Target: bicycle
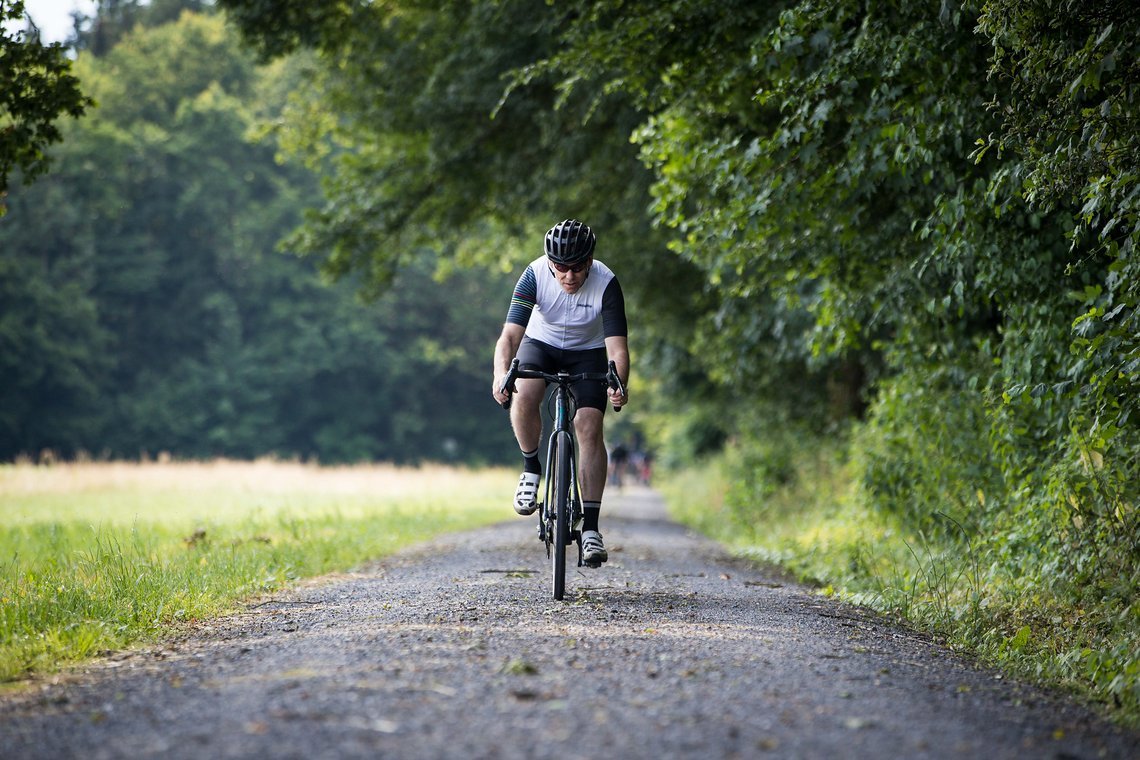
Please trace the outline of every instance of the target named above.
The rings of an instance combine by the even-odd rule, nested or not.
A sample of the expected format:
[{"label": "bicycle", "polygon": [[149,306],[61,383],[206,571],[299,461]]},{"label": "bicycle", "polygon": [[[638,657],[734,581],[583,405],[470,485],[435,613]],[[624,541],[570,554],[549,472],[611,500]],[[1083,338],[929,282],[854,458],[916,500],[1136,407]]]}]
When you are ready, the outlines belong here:
[{"label": "bicycle", "polygon": [[[608,372],[568,374],[564,372],[552,373],[521,369],[516,357],[500,389],[509,397],[502,404],[504,409],[509,409],[516,379],[542,379],[555,388],[548,401],[553,408],[551,413],[554,423],[547,447],[545,496],[537,509],[539,540],[545,544],[548,557],[552,560],[553,596],[555,600],[563,600],[565,591],[566,549],[572,542],[578,545],[578,566],[598,567],[596,563],[584,563],[581,539],[582,503],[578,480],[578,453],[573,421],[577,408],[570,386],[577,381],[603,382],[624,395],[624,390],[614,362],[610,360]],[[614,406],[615,413],[621,408]]]}]

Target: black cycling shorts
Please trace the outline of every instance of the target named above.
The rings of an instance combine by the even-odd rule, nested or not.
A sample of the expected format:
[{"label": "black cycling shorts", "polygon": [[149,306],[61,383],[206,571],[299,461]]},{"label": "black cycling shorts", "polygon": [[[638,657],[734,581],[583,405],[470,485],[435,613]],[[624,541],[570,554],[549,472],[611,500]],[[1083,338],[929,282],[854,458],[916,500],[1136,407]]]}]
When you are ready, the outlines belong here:
[{"label": "black cycling shorts", "polygon": [[[606,373],[608,369],[608,354],[604,347],[595,349],[575,350],[559,349],[525,335],[516,355],[521,369],[537,370],[549,373],[566,372],[570,374],[587,373]],[[578,406],[595,408],[604,412],[607,400],[606,383],[598,381],[580,381],[571,385],[571,390]]]}]

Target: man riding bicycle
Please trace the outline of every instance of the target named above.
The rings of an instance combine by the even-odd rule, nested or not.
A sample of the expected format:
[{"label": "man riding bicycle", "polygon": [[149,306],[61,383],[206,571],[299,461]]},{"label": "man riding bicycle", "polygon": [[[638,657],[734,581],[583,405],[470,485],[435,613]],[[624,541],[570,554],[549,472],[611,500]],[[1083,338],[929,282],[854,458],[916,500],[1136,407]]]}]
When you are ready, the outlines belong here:
[{"label": "man riding bicycle", "polygon": [[[492,395],[501,404],[509,398],[501,389],[513,358],[517,357],[521,368],[556,373],[605,373],[610,359],[615,363],[623,390],[607,389],[600,382],[577,382],[572,389],[577,406],[574,424],[579,447],[579,470],[583,507],[582,562],[595,566],[609,559],[598,526],[607,472],[607,454],[603,440],[603,423],[606,401],[619,408],[628,402],[629,359],[624,298],[615,273],[593,257],[597,237],[587,225],[572,219],[559,222],[545,234],[545,255],[530,263],[516,283],[505,325],[495,347]],[[511,409],[512,428],[523,455],[524,466],[515,495],[514,508],[519,515],[531,515],[536,509],[541,470],[538,453],[542,432],[540,409],[546,383],[536,379],[518,379]]]}]

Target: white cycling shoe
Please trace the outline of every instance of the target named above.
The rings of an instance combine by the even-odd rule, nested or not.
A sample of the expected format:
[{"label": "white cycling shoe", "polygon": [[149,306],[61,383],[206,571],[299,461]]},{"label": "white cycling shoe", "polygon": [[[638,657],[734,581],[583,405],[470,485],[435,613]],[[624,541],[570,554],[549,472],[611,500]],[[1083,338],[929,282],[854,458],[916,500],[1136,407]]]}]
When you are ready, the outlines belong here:
[{"label": "white cycling shoe", "polygon": [[582,557],[583,564],[594,566],[600,565],[608,560],[608,553],[604,546],[600,532],[588,530],[583,532],[581,537]]},{"label": "white cycling shoe", "polygon": [[533,514],[537,508],[537,498],[540,476],[535,473],[523,472],[520,477],[519,483],[516,490],[514,501],[514,508],[517,514],[525,516]]}]

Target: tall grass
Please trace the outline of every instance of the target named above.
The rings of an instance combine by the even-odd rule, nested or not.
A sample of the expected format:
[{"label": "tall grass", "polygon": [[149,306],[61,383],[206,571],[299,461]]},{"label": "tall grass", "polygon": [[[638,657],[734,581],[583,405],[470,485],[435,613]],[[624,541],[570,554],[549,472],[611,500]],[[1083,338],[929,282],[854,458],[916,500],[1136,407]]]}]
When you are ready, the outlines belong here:
[{"label": "tall grass", "polygon": [[[716,459],[658,481],[674,517],[730,546],[743,556],[778,564],[827,593],[901,617],[917,627],[942,635],[948,642],[1014,674],[1071,690],[1103,706],[1115,721],[1140,727],[1140,608],[1132,587],[1126,605],[1097,589],[1085,594],[1038,574],[1012,570],[1002,542],[970,530],[945,513],[928,533],[908,525],[896,513],[872,508],[859,485],[859,466],[847,460],[844,441],[788,436],[784,440],[753,441]],[[1015,561],[1024,552],[1011,552]]]},{"label": "tall grass", "polygon": [[433,535],[506,519],[511,475],[501,470],[471,471],[439,467],[417,469],[371,466],[330,468],[267,461],[254,463],[78,464],[0,466],[0,681],[7,681],[161,636],[180,623],[213,616],[234,608],[239,600],[280,588],[297,579],[347,569]]}]

